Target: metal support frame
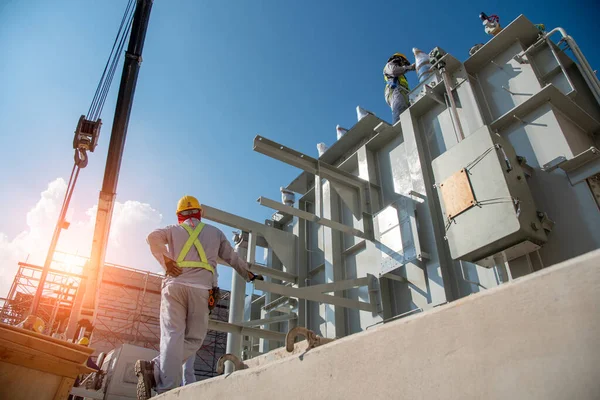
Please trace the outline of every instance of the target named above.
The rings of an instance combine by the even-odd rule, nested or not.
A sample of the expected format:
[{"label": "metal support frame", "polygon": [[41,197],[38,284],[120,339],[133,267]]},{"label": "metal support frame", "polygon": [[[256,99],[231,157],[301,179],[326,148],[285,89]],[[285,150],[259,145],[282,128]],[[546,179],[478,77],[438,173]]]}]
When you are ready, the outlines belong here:
[{"label": "metal support frame", "polygon": [[265,312],[276,311],[287,313],[291,313],[293,309],[297,306],[297,300],[286,296],[282,296],[264,305],[262,308]]},{"label": "metal support frame", "polygon": [[285,334],[280,332],[272,331],[246,326],[239,324],[235,324],[222,321],[213,320],[209,320],[208,329],[223,332],[227,332],[231,334],[235,334],[241,337],[246,336],[261,338],[282,342],[285,340]]},{"label": "metal support frame", "polygon": [[356,218],[363,220],[363,237],[372,239],[372,231],[371,198],[370,192],[372,187],[379,190],[379,187],[367,181],[340,169],[275,142],[260,136],[255,136],[253,149],[258,152],[301,169],[307,172],[315,175],[315,188],[320,186],[320,180],[324,179],[328,180],[347,206],[351,209]]},{"label": "metal support frame", "polygon": [[[230,304],[229,316],[228,320],[230,324],[234,324],[241,323],[244,318],[245,292],[246,288],[246,280],[237,273],[232,273],[232,282]],[[236,244],[235,250],[240,258],[246,258],[248,262],[253,262],[255,253],[256,241],[256,236],[242,232],[241,236]],[[226,353],[241,357],[242,339],[240,332],[233,330],[228,331],[226,349]],[[226,366],[226,372],[229,373],[233,372],[232,366],[229,362]]]},{"label": "metal support frame", "polygon": [[[376,278],[371,275],[366,277],[307,287],[297,288],[266,282],[259,281],[255,282],[256,289],[286,296],[309,300],[341,307],[371,312],[376,312],[376,305],[374,301],[368,303],[331,295],[323,294],[329,292],[340,291],[358,287],[371,285],[371,281]],[[371,300],[375,296],[370,296]]]},{"label": "metal support frame", "polygon": [[590,177],[600,173],[600,150],[592,146],[591,148],[581,153],[570,159],[566,159],[566,157],[560,156],[544,165],[542,169],[546,172],[551,172],[556,169],[559,168],[565,171],[571,184],[574,185],[587,179]]},{"label": "metal support frame", "polygon": [[244,232],[248,232],[257,235],[257,243],[259,243],[260,237],[264,238],[268,245],[287,268],[292,271],[296,271],[296,238],[294,234],[267,226],[256,222],[221,210],[207,205],[201,205],[203,212],[203,218],[208,220],[238,229]]},{"label": "metal support frame", "polygon": [[251,268],[252,271],[262,275],[268,276],[277,279],[288,282],[295,283],[297,282],[297,276],[286,272],[264,266],[260,265],[261,264],[252,263]]},{"label": "metal support frame", "polygon": [[250,327],[268,325],[274,323],[283,322],[297,319],[297,313],[289,313],[291,314],[286,314],[274,317],[264,318],[257,320],[245,321],[240,325]]},{"label": "metal support frame", "polygon": [[323,225],[341,232],[351,234],[358,237],[364,238],[364,234],[362,231],[329,219],[319,217],[314,214],[301,210],[261,196],[257,201],[260,205],[286,213],[308,221]]}]

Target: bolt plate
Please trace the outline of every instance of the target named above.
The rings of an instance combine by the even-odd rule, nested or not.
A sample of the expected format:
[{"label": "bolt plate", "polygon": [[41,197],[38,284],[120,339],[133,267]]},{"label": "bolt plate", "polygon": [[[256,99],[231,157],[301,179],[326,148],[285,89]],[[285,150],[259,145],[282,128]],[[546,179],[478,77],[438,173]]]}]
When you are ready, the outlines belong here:
[{"label": "bolt plate", "polygon": [[467,171],[464,169],[461,170],[453,174],[442,183],[440,185],[440,189],[445,209],[445,216],[448,218],[452,218],[474,206],[475,202],[475,198],[473,192],[469,179]]}]

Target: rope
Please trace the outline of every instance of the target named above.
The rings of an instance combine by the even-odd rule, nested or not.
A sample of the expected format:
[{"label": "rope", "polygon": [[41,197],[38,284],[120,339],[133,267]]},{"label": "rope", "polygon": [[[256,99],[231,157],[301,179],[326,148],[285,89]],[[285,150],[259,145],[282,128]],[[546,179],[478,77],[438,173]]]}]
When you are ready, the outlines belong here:
[{"label": "rope", "polygon": [[[520,216],[521,209],[520,204],[520,200],[515,197],[508,196],[502,197],[488,199],[477,201],[472,205],[480,207],[487,205],[497,204],[510,202],[514,205],[517,218]],[[449,232],[448,231],[453,223],[456,223],[455,217],[447,219],[445,227],[445,232]]]},{"label": "rope", "polygon": [[115,74],[116,69],[124,47],[125,42],[131,28],[136,1],[134,0],[129,0],[121,21],[119,29],[116,36],[110,53],[89,109],[86,118],[87,120],[96,121],[100,116],[102,111]]},{"label": "rope", "polygon": [[497,148],[497,145],[493,145],[482,153],[482,154],[466,165],[465,168],[467,170],[471,169],[473,167],[479,162],[487,155],[495,149]]}]

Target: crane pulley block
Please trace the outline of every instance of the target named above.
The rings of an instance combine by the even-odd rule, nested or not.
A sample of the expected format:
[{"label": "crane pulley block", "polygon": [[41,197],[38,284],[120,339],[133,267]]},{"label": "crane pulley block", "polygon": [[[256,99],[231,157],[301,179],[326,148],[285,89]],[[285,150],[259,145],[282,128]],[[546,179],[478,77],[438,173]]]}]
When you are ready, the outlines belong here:
[{"label": "crane pulley block", "polygon": [[73,148],[77,150],[82,150],[94,152],[97,145],[100,133],[100,129],[102,124],[101,118],[96,121],[87,120],[83,114],[79,120],[76,128],[73,143]]}]

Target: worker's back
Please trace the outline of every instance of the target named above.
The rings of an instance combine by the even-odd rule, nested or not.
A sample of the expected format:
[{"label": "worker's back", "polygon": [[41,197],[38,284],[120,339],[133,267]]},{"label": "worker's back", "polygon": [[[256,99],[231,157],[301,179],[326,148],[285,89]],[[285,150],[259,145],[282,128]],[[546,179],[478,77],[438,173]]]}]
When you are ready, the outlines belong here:
[{"label": "worker's back", "polygon": [[[217,260],[221,257],[224,259],[228,259],[233,251],[224,234],[217,228],[205,223],[198,237],[206,256],[206,260],[213,268],[215,272],[215,277],[209,269],[201,268],[182,268],[183,272],[180,276],[174,277],[167,276],[164,283],[176,283],[208,289],[216,284],[216,272]],[[165,254],[173,260],[177,260],[183,248],[190,236],[187,230],[180,225],[171,225],[164,228],[153,231],[148,237],[148,242],[155,257],[164,266],[164,262],[161,255]],[[192,246],[182,260],[189,261],[202,261],[198,252],[195,246]],[[199,220],[192,218],[182,222],[194,230],[200,222]],[[169,250],[163,250],[166,243]]]}]

